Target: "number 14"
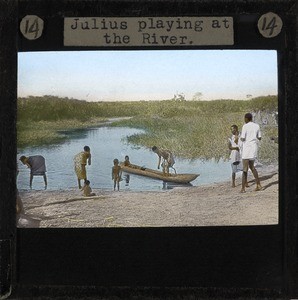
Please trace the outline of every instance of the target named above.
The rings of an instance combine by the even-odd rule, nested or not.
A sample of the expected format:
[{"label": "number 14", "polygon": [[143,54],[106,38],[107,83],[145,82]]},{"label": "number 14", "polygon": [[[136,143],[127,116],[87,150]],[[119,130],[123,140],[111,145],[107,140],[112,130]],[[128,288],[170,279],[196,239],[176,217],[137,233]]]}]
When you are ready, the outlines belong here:
[{"label": "number 14", "polygon": [[271,18],[271,20],[269,19],[270,20],[268,23],[267,18],[268,17],[264,17],[262,27],[261,27],[263,31],[265,31],[270,30],[269,35],[270,36],[272,35],[276,27],[278,27],[276,19],[276,17]]}]

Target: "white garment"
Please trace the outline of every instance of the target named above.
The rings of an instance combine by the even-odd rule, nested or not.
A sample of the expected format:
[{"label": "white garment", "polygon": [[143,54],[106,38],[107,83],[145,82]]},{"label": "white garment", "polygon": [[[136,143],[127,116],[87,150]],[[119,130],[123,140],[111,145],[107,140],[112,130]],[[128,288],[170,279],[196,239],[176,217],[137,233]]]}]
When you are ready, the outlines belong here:
[{"label": "white garment", "polygon": [[243,142],[242,159],[246,159],[255,160],[257,156],[259,138],[261,138],[261,133],[259,125],[253,122],[249,122],[245,124],[244,124],[242,128],[241,138]]},{"label": "white garment", "polygon": [[229,141],[231,145],[232,148],[237,147],[239,148],[239,152],[238,150],[231,150],[230,157],[231,163],[242,161],[241,160],[242,143],[239,136],[238,140],[238,144],[235,143],[235,140],[236,136],[234,135],[232,135],[230,139],[229,137]]}]

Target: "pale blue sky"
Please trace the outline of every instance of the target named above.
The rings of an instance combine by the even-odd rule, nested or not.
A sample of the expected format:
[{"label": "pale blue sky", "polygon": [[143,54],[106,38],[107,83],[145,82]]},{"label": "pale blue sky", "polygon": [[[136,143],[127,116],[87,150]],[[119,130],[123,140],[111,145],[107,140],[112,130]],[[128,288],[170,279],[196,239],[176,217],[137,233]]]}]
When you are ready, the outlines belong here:
[{"label": "pale blue sky", "polygon": [[225,99],[246,99],[246,95],[250,94],[254,97],[265,95],[277,95],[277,52],[270,50],[177,50],[165,51],[149,50],[147,51],[85,51],[63,52],[38,52],[18,53],[18,96],[23,97],[30,95],[37,96],[50,95],[73,98],[90,101],[160,100],[171,99],[177,93],[183,93],[188,101],[198,92],[202,93],[202,100]]}]

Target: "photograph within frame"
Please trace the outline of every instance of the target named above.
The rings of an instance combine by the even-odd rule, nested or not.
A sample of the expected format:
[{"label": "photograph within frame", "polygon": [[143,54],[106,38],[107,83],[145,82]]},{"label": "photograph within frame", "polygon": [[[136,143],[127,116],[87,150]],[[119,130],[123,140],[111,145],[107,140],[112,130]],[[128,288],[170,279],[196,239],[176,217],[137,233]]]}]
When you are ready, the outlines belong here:
[{"label": "photograph within frame", "polygon": [[[147,50],[140,51],[27,52],[19,54],[18,97],[18,195],[22,210],[19,216],[19,227],[59,227],[66,228],[89,227],[164,227],[269,225],[278,224],[278,135],[277,52],[266,50]],[[242,187],[242,154],[244,143],[240,140],[245,113],[252,113],[252,122],[260,124],[261,142],[255,136],[251,142],[257,144],[259,157],[254,161],[255,171],[249,170],[247,187]],[[76,154],[79,161],[87,154],[83,167],[74,160]],[[84,149],[85,144],[89,146],[92,158],[89,165],[89,154]],[[118,163],[121,168],[114,177],[112,169],[118,168]],[[129,156],[130,161],[126,167],[125,156]],[[169,171],[161,166],[170,163]],[[84,176],[88,177],[89,184],[84,184]],[[260,180],[261,184],[255,180],[253,172]],[[158,150],[153,151],[153,146],[157,146]],[[113,167],[116,158],[119,162]]]}]

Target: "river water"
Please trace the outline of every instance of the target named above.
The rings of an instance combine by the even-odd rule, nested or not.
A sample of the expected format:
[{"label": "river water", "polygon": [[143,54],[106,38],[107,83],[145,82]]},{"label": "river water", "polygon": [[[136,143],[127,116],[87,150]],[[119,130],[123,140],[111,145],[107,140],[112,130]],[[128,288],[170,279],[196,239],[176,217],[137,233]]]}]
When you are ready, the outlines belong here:
[{"label": "river water", "polygon": [[[49,190],[67,189],[77,187],[77,180],[74,170],[73,159],[74,155],[83,150],[83,146],[87,145],[91,148],[92,160],[91,166],[87,166],[87,176],[91,183],[91,188],[113,189],[113,182],[111,178],[111,172],[114,158],[118,158],[120,162],[124,160],[125,155],[129,155],[131,163],[150,168],[155,169],[157,168],[158,159],[157,155],[147,148],[134,146],[126,142],[126,137],[135,134],[142,132],[142,130],[122,127],[100,127],[98,128],[70,131],[64,133],[70,136],[67,142],[58,145],[19,149],[18,159],[22,155],[30,156],[33,155],[41,155],[45,157],[46,161],[48,185]],[[175,156],[175,168],[178,173],[198,173],[201,175],[191,183],[194,186],[202,185],[229,180],[231,174],[231,170],[230,163],[226,161],[217,162],[213,160],[209,161],[193,160],[186,160]],[[120,182],[120,190],[131,190],[135,191],[139,190],[153,191],[172,188],[176,186],[172,184],[166,184],[161,181],[134,175],[127,176],[123,173],[123,181]],[[18,189],[29,189],[29,169],[18,161],[19,174],[17,181]],[[44,188],[42,176],[35,176],[33,180],[33,189],[39,190]]]}]

